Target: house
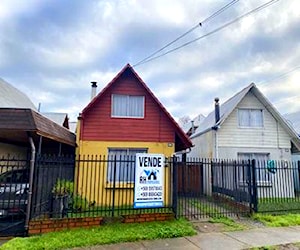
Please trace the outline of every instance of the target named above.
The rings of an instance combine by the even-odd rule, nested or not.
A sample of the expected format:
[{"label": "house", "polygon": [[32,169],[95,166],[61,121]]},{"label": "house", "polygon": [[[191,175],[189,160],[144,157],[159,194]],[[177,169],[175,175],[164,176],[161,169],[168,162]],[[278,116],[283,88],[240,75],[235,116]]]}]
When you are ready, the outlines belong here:
[{"label": "house", "polygon": [[205,119],[205,116],[201,114],[200,114],[197,116],[192,120],[186,123],[181,126],[184,132],[189,136],[190,136],[195,133],[196,129],[198,128],[200,123]]},{"label": "house", "polygon": [[[175,121],[131,66],[127,64],[98,95],[94,97],[88,105],[83,110],[78,119],[77,132],[77,155],[100,155],[106,157],[134,157],[136,153],[156,153],[163,154],[167,157],[171,157],[175,152],[184,151],[192,146],[192,143]],[[127,188],[131,188],[133,193],[134,171],[132,170],[129,175],[122,175],[123,169],[133,169],[135,165],[123,162],[119,162],[116,167],[116,179],[120,182],[128,184]],[[108,164],[101,180],[87,180],[90,182],[99,182],[99,187],[103,189],[108,187],[113,180],[112,173],[113,168],[112,164]],[[95,93],[95,82],[93,82],[93,93]],[[96,202],[104,199],[95,197]],[[83,183],[78,189],[83,189],[84,183]],[[83,196],[88,196],[88,193],[84,193]],[[101,191],[100,193],[106,193],[107,188],[105,192]]]},{"label": "house", "polygon": [[53,121],[62,126],[68,129],[70,129],[68,114],[67,113],[51,112],[42,112],[42,115]]},{"label": "house", "polygon": [[[300,147],[300,140],[296,132],[286,121],[269,101],[259,90],[254,83],[252,83],[225,102],[220,107],[218,98],[215,99],[215,110],[208,115],[199,126],[191,137],[194,146],[188,156],[195,157],[244,160],[253,159],[261,161],[266,161],[270,160],[291,162],[292,152],[299,151]],[[262,170],[259,176],[261,185],[263,183],[267,185],[274,176]],[[211,192],[209,185],[207,185],[207,192]],[[292,196],[293,189],[291,186],[291,191],[290,195]]]},{"label": "house", "polygon": [[39,113],[34,105],[31,101],[25,94],[2,79],[0,79],[0,157],[16,157],[20,159],[27,159],[29,156],[33,146],[34,146],[37,153],[70,153],[74,152],[75,144],[75,135],[62,126],[55,123]]}]

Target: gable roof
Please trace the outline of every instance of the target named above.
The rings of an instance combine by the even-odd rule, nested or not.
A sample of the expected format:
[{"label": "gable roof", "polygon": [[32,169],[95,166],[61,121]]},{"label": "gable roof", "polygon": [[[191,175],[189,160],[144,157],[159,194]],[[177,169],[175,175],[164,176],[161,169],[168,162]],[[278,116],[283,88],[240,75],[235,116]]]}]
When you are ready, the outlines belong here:
[{"label": "gable roof", "polygon": [[190,121],[186,123],[181,126],[182,129],[186,134],[191,135],[193,126],[194,126],[194,130],[199,127],[199,123],[200,125],[205,118],[205,116],[201,114],[200,114],[195,117],[195,118]]},{"label": "gable roof", "polygon": [[42,112],[42,115],[55,122],[60,125],[69,129],[69,121],[68,114],[66,113],[50,112]]},{"label": "gable roof", "polygon": [[100,92],[91,101],[83,110],[81,114],[83,118],[86,112],[87,113],[104,94],[107,90],[111,88],[121,76],[127,72],[131,72],[136,78],[140,84],[151,97],[155,103],[157,103],[159,107],[162,111],[167,117],[170,121],[173,126],[174,126],[175,132],[179,139],[179,150],[187,149],[188,148],[192,147],[192,143],[191,141],[186,135],[173,118],[170,114],[161,103],[154,95],[152,92],[145,83],[138,75],[130,64],[127,64]]},{"label": "gable roof", "polygon": [[216,124],[215,119],[215,111],[212,111],[204,120],[199,126],[194,135],[191,136],[191,138],[194,138],[202,134],[203,134],[217,126],[221,126],[237,106],[246,95],[247,93],[251,92],[265,107],[272,115],[282,126],[285,130],[291,137],[293,142],[299,150],[300,148],[300,141],[299,137],[296,132],[292,127],[282,116],[266,97],[259,90],[254,83],[252,83],[243,89],[220,106],[220,119]]},{"label": "gable roof", "polygon": [[0,78],[0,108],[28,108],[36,111],[37,109],[36,108],[29,98],[22,92],[7,82]]}]

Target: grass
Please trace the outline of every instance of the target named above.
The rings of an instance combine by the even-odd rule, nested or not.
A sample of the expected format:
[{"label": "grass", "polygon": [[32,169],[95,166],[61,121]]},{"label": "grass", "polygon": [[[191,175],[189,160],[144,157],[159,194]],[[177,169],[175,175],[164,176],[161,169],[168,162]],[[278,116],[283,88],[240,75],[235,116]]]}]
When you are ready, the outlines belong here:
[{"label": "grass", "polygon": [[221,223],[225,226],[224,230],[227,231],[236,231],[243,230],[247,229],[246,226],[240,224],[235,222],[233,219],[226,217],[220,217],[218,218],[211,218],[209,221],[209,222],[214,223]]},{"label": "grass", "polygon": [[276,211],[280,212],[290,211],[300,212],[300,202],[299,198],[266,198],[262,199],[259,199],[258,206],[258,211],[261,212],[276,212]]},{"label": "grass", "polygon": [[27,238],[16,238],[11,240],[0,247],[1,250],[5,250],[32,249],[36,250],[43,249],[47,250],[54,249],[62,249],[87,246],[99,245],[124,242],[131,242],[141,240],[152,240],[156,239],[189,236],[196,234],[196,232],[188,221],[181,219],[177,220],[160,222],[136,223],[129,224],[115,223],[89,229],[76,229],[50,233],[39,236],[35,236]]},{"label": "grass", "polygon": [[214,208],[209,205],[196,201],[192,201],[191,204],[192,205],[198,209],[198,210],[207,215],[210,217],[209,222],[212,223],[221,223],[225,226],[224,230],[227,231],[232,231],[243,230],[247,228],[243,225],[236,223],[233,219],[229,218],[223,214],[216,208]]},{"label": "grass", "polygon": [[[296,249],[296,246],[299,250],[300,248],[300,242],[296,243],[289,244],[281,245],[268,246],[258,247],[250,248],[250,250],[273,250],[288,249]],[[293,248],[280,248],[286,246],[288,246],[287,245],[295,247]]]},{"label": "grass", "polygon": [[285,214],[279,215],[261,214],[256,214],[252,216],[252,218],[261,222],[267,226],[272,227],[292,226],[295,226],[300,225],[300,214]]}]

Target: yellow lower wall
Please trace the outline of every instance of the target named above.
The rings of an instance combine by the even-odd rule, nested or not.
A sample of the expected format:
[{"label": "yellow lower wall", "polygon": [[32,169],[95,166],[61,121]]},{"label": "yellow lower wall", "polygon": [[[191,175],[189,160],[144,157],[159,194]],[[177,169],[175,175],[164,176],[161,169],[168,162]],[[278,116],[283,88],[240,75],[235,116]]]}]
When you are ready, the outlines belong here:
[{"label": "yellow lower wall", "polygon": [[[101,141],[103,142],[95,141],[79,141],[79,146],[77,149],[77,158],[80,159],[79,163],[76,168],[76,174],[75,178],[78,194],[82,197],[86,198],[90,204],[100,206],[110,206],[114,203],[115,206],[123,206],[121,205],[129,206],[133,205],[134,195],[134,184],[132,183],[118,182],[114,184],[107,181],[107,165],[108,148],[130,148],[147,149],[147,153],[153,153],[162,154],[169,158],[174,152],[174,143],[170,142],[159,143],[155,142],[121,142]],[[171,181],[170,166],[165,166],[165,173],[164,204],[166,206],[171,204]]]}]

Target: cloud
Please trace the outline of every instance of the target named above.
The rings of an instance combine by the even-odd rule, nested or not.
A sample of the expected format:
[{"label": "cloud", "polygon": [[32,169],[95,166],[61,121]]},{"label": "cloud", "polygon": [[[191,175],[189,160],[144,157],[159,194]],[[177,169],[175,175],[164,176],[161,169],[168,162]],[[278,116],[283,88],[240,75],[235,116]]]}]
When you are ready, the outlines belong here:
[{"label": "cloud", "polygon": [[[29,95],[35,104],[42,103],[42,111],[69,112],[74,119],[89,101],[90,95],[90,81],[97,81],[99,92],[128,62],[133,65],[196,25],[228,2],[224,1],[167,0],[163,1],[129,0],[107,1],[93,0],[89,1],[69,0],[64,1],[32,0],[25,1],[17,0],[5,0],[1,2],[0,17],[0,76]],[[282,101],[277,104],[280,111],[284,111],[300,109],[299,102],[289,98],[295,96],[299,76],[296,71],[270,84],[259,84],[300,64],[299,58],[300,50],[299,10],[300,5],[297,0],[281,1],[226,28],[172,53],[135,68],[137,72],[175,118],[187,115],[194,117],[200,113],[207,114],[213,109],[213,99],[219,95],[221,103],[252,82],[256,82],[266,96],[273,102]],[[200,26],[183,39],[169,47],[172,49],[207,33],[262,4],[260,0],[254,1],[240,1],[223,13]]]}]

